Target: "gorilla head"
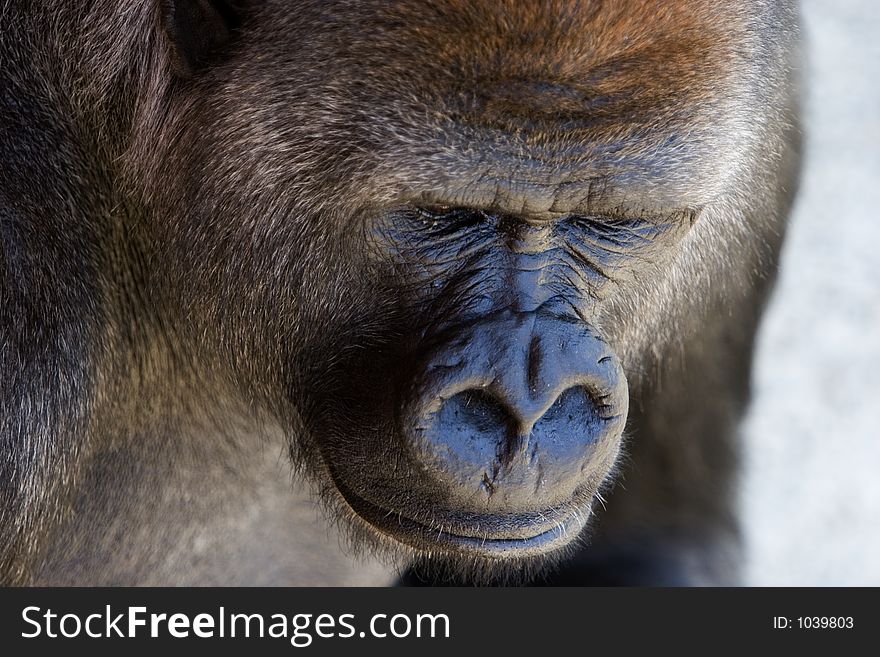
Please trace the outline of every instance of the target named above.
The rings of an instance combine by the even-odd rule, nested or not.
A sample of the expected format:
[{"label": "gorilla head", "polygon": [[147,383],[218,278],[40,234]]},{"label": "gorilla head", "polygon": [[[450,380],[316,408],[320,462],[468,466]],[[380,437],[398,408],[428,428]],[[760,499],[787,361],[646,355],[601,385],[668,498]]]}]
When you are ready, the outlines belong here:
[{"label": "gorilla head", "polygon": [[[234,44],[201,69],[189,52],[190,78],[168,96],[170,117],[139,181],[151,193],[167,253],[165,290],[176,290],[186,329],[215,339],[231,358],[238,389],[255,391],[257,403],[285,418],[293,444],[330,495],[379,533],[426,552],[505,559],[543,554],[576,538],[618,454],[628,408],[627,376],[640,376],[694,302],[703,299],[720,262],[756,260],[747,219],[767,203],[780,135],[773,132],[777,73],[760,69],[761,80],[740,73],[756,69],[769,47],[754,20],[759,8],[708,2],[667,3],[659,12],[644,3],[363,3],[302,3],[294,13],[267,3],[246,17]],[[173,17],[208,44],[219,39],[207,32],[224,14],[189,16],[180,5]],[[176,40],[178,59],[187,58],[186,44]]]}]

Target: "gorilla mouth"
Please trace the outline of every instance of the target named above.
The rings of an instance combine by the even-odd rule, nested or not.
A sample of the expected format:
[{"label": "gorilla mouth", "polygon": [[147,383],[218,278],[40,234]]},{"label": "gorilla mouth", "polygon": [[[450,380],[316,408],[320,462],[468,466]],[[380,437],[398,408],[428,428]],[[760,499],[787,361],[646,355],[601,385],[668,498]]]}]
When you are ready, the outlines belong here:
[{"label": "gorilla mouth", "polygon": [[553,509],[539,513],[527,513],[508,516],[468,514],[466,523],[453,513],[444,518],[437,518],[431,526],[370,502],[355,493],[336,479],[336,485],[342,497],[355,513],[382,533],[406,545],[422,550],[446,550],[458,554],[496,559],[521,558],[542,555],[565,546],[577,537],[586,524],[591,512],[591,505],[576,510],[567,505],[565,510]]}]

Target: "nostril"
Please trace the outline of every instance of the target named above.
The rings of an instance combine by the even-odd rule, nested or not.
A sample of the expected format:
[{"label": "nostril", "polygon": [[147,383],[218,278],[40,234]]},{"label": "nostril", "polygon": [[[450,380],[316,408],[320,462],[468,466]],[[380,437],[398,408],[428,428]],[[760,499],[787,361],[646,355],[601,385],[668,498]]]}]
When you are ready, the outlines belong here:
[{"label": "nostril", "polygon": [[448,474],[455,478],[464,477],[462,483],[467,489],[472,476],[481,476],[486,472],[492,472],[493,478],[497,473],[498,468],[510,460],[510,452],[518,441],[510,437],[516,422],[501,400],[483,388],[470,388],[454,394],[441,402],[438,410],[424,418],[424,428],[421,432],[423,449],[427,449],[428,460],[440,466]]},{"label": "nostril", "polygon": [[438,427],[446,436],[445,440],[450,449],[458,457],[464,456],[468,459],[478,454],[483,464],[496,475],[499,468],[508,468],[527,443],[528,429],[524,431],[522,420],[515,408],[511,408],[489,391],[478,387],[457,393],[442,404],[438,418]]},{"label": "nostril", "polygon": [[581,418],[590,414],[592,410],[592,400],[583,387],[577,386],[564,391],[536,424],[553,424],[563,421],[572,421],[577,418]]},{"label": "nostril", "polygon": [[603,433],[600,422],[605,419],[612,406],[600,402],[597,396],[584,386],[574,386],[563,391],[551,406],[535,424],[532,430],[532,435],[536,440],[543,441],[551,440],[557,448],[563,448],[564,443],[570,443],[575,452],[580,454],[583,447],[596,441]]},{"label": "nostril", "polygon": [[509,413],[496,398],[483,389],[469,389],[456,394],[444,402],[440,409],[439,420],[442,425],[448,427],[455,427],[458,432],[473,432],[478,434],[489,435],[496,434],[500,432],[506,433],[511,425],[512,419]]}]

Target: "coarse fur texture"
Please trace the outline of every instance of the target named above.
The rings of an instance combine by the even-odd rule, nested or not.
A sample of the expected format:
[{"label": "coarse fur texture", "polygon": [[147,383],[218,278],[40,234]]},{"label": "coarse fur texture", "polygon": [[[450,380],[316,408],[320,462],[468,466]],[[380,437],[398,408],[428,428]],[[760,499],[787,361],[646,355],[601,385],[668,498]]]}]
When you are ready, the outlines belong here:
[{"label": "coarse fur texture", "polygon": [[[186,40],[176,2],[103,0],[85,2],[2,0],[0,12],[0,583],[288,583],[284,490],[263,483],[282,449],[351,539],[352,548],[385,555],[394,564],[419,563],[405,578],[410,582],[733,583],[737,578],[736,425],[747,401],[753,337],[774,273],[796,178],[799,151],[794,76],[798,20],[792,2],[763,0],[467,2],[358,1],[199,3],[206,37]],[[376,491],[399,512],[426,496],[405,458],[387,447],[392,419],[372,417],[387,405],[407,337],[458,317],[460,291],[429,293],[473,272],[438,273],[410,248],[411,213],[420,207],[443,219],[455,208],[554,228],[552,246],[572,244],[573,217],[590,217],[592,230],[648,231],[643,250],[626,245],[571,284],[567,301],[613,351],[629,384],[629,415],[623,452],[610,442],[591,488],[591,529],[556,553],[512,560],[457,556],[442,547],[409,547],[373,529],[340,494],[339,482]],[[486,237],[479,272],[491,271],[500,247]]]}]

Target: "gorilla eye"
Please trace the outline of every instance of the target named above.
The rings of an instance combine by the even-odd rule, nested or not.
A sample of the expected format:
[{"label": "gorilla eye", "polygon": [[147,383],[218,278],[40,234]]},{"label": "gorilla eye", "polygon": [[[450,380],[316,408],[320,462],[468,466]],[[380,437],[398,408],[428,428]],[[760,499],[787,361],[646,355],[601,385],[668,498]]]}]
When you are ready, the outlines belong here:
[{"label": "gorilla eye", "polygon": [[423,227],[431,230],[432,235],[437,236],[453,235],[478,226],[486,224],[492,220],[492,216],[481,210],[461,208],[454,208],[443,206],[418,207],[415,212],[417,220],[421,223]]},{"label": "gorilla eye", "polygon": [[636,212],[615,211],[608,214],[596,215],[571,215],[562,221],[563,225],[574,231],[588,231],[597,237],[613,240],[622,239],[628,242],[652,241],[664,236],[678,233],[680,229],[692,226],[695,222],[699,211],[688,209],[668,214],[652,215]]}]

